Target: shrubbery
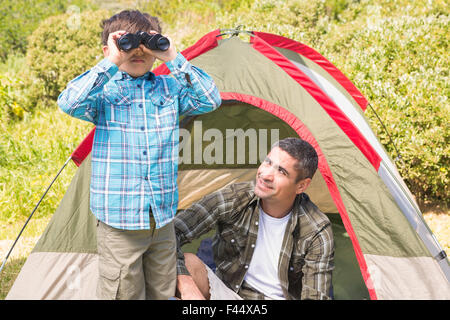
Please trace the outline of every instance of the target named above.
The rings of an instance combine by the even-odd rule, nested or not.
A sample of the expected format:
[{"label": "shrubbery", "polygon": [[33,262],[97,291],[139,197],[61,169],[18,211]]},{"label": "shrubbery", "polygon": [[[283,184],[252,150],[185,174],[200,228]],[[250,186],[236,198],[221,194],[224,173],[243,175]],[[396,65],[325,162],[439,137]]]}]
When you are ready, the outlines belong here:
[{"label": "shrubbery", "polygon": [[67,1],[63,0],[2,0],[0,3],[0,33],[2,36],[0,43],[0,61],[4,61],[9,54],[16,54],[18,53],[25,54],[27,47],[27,38],[41,22],[44,18],[65,12],[70,5],[76,5],[79,9],[87,7],[86,1],[80,0]]},{"label": "shrubbery", "polygon": [[9,78],[0,74],[0,120],[15,119],[23,119],[24,113],[24,109],[20,105],[17,99],[14,94],[14,86],[18,86],[20,85],[18,80]]},{"label": "shrubbery", "polygon": [[79,15],[75,14],[65,14],[51,17],[42,22],[29,39],[29,46],[26,57],[30,72],[25,81],[27,90],[28,104],[29,108],[44,106],[55,101],[62,90],[66,87],[67,83],[78,75],[92,67],[103,58],[101,39],[101,32],[100,21],[110,16],[108,11],[88,11]]},{"label": "shrubbery", "polygon": [[[340,32],[336,29],[323,38],[322,45],[324,55],[349,76],[366,97],[387,127],[404,161],[396,164],[412,192],[421,201],[437,200],[449,203],[450,196],[448,186],[450,181],[449,177],[450,133],[448,125],[450,121],[449,102],[449,80],[448,67],[450,63],[448,52],[448,27],[449,23],[448,6],[444,2],[434,1],[413,5],[404,5],[396,10],[392,10],[392,4],[387,2],[361,8],[358,4],[348,8],[347,15],[358,10],[359,17],[355,20],[352,14],[348,22],[340,27]],[[375,132],[394,159],[397,155],[385,131],[369,108],[366,113]]]},{"label": "shrubbery", "polygon": [[[172,38],[180,51],[190,45],[207,32],[219,28],[233,28],[242,24],[246,30],[258,30],[282,35],[304,43],[316,49],[346,74],[363,93],[386,125],[402,155],[405,165],[397,163],[402,175],[419,201],[432,200],[449,202],[449,149],[448,68],[449,64],[448,45],[448,4],[442,0],[399,1],[375,0],[348,1],[344,0],[254,0],[212,1],[169,0],[144,2],[140,9],[162,18],[164,32]],[[24,78],[24,90],[28,103],[25,107],[29,109],[54,103],[59,94],[70,80],[94,65],[102,58],[99,22],[112,14],[105,11],[81,13],[80,28],[71,28],[69,22],[74,17],[69,14],[50,17],[41,23],[29,39],[29,47],[27,53],[27,74]],[[392,158],[398,157],[373,112],[369,108],[366,113],[371,125]]]},{"label": "shrubbery", "polygon": [[[256,0],[251,7],[251,13],[241,14],[237,11],[233,14],[225,14],[216,18],[218,25],[228,27],[244,24],[247,30],[261,30],[289,37],[313,47],[344,72],[363,93],[388,129],[404,161],[396,163],[403,177],[419,201],[438,201],[449,202],[450,133],[449,86],[448,27],[449,23],[448,4],[444,1],[417,1],[413,4],[408,1],[344,1],[336,0],[318,1],[284,1]],[[365,112],[373,129],[393,159],[397,157],[395,150],[382,126],[370,108]]]}]

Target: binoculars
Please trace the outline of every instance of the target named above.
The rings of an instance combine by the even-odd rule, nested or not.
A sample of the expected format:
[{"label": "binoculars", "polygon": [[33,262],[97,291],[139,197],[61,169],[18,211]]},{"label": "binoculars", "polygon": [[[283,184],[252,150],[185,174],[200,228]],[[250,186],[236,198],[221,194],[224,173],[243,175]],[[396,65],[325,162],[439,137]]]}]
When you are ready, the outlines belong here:
[{"label": "binoculars", "polygon": [[138,47],[141,43],[149,49],[154,50],[166,51],[170,47],[170,43],[168,39],[160,34],[150,34],[146,32],[142,31],[138,31],[136,34],[130,33],[123,35],[117,40],[118,47],[122,50],[126,52]]}]

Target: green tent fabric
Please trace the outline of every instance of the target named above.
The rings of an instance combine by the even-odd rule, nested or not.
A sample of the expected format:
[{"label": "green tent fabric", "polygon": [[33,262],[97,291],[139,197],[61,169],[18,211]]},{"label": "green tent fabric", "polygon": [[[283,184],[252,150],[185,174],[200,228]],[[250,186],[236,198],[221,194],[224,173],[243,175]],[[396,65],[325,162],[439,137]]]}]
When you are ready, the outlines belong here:
[{"label": "green tent fabric", "polygon": [[[331,218],[336,242],[336,268],[333,274],[334,299],[450,299],[450,271],[449,264],[440,245],[426,224],[414,199],[385,150],[374,134],[364,116],[367,101],[354,85],[333,65],[313,49],[291,39],[256,31],[226,38],[222,30],[214,30],[182,53],[186,58],[212,76],[221,93],[222,106],[210,114],[180,118],[180,140],[178,182],[180,210],[188,207],[203,196],[235,182],[249,181],[254,179],[257,168],[274,142],[285,137],[299,137],[311,143],[319,155],[319,167],[310,187],[306,192],[317,206]],[[6,299],[94,299],[97,275],[96,236],[95,231],[96,221],[89,209],[90,146],[92,142],[92,133],[73,154],[73,159],[80,167],[47,228],[27,260]],[[200,241],[185,246],[186,251],[195,252]],[[168,74],[168,69],[163,65],[154,70],[155,74]]]}]

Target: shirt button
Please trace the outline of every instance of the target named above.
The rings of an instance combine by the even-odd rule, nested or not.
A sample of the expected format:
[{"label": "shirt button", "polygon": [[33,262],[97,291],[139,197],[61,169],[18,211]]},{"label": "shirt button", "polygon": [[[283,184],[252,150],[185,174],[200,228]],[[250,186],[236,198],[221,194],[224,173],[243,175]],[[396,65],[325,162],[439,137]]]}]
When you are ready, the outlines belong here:
[{"label": "shirt button", "polygon": [[231,243],[234,243],[235,241],[235,239],[231,239]]},{"label": "shirt button", "polygon": [[141,85],[139,84],[136,86],[139,88],[141,88]]},{"label": "shirt button", "polygon": [[256,223],[255,221],[255,225],[258,225],[259,224],[258,220]]},{"label": "shirt button", "polygon": [[143,127],[141,127],[141,130],[144,131],[146,129]]},{"label": "shirt button", "polygon": [[143,155],[147,155],[147,152],[145,151],[143,151]]},{"label": "shirt button", "polygon": [[291,271],[295,270],[294,269],[291,265],[290,270]]},{"label": "shirt button", "polygon": [[146,180],[148,180],[148,177],[146,176],[143,178]]},{"label": "shirt button", "polygon": [[237,288],[239,288],[239,285],[234,286]]},{"label": "shirt button", "polygon": [[160,104],[161,105],[163,105],[163,101],[161,99]]},{"label": "shirt button", "polygon": [[139,104],[139,107],[142,108],[144,106],[141,104]]},{"label": "shirt button", "polygon": [[250,267],[247,265],[245,265],[245,269],[248,269]]},{"label": "shirt button", "polygon": [[254,248],[255,246],[255,244],[252,244],[251,247]]},{"label": "shirt button", "polygon": [[115,102],[119,102],[119,98],[118,100],[116,97]]}]

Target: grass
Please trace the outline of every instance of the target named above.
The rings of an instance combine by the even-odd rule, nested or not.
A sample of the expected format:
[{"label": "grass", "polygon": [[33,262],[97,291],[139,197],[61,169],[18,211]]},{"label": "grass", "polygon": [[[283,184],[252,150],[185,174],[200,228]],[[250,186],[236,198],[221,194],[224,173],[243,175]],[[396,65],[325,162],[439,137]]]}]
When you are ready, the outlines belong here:
[{"label": "grass", "polygon": [[5,268],[0,276],[0,300],[4,300],[7,294],[11,288],[21,269],[26,260],[26,255],[21,257],[12,259],[6,264]]},{"label": "grass", "polygon": [[[29,116],[22,121],[7,125],[6,133],[0,136],[0,225],[14,224],[25,219],[31,212],[45,190],[71,153],[91,129],[92,125],[72,118],[55,108],[49,108],[45,110],[40,110]],[[62,194],[66,189],[76,169],[76,165],[70,164],[50,190],[36,215],[36,218],[50,216],[54,212]],[[4,238],[3,231],[1,238]]]}]

